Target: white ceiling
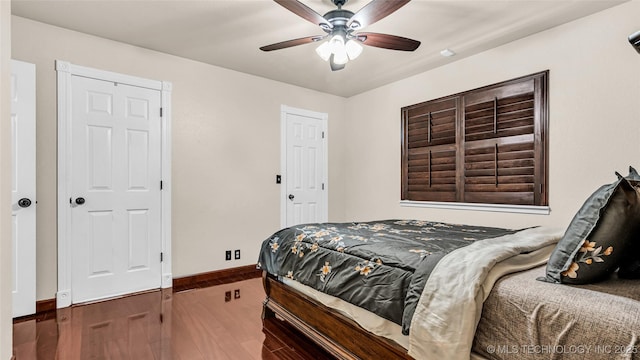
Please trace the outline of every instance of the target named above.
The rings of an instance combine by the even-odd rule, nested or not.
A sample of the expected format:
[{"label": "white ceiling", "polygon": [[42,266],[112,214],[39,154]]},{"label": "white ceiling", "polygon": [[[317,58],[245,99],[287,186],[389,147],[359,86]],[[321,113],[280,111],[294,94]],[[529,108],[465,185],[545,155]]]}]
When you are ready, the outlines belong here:
[{"label": "white ceiling", "polygon": [[[259,51],[260,46],[296,38],[324,34],[318,27],[290,12],[272,0],[201,0],[197,1],[143,0],[130,1],[96,0],[56,1],[12,0],[12,13],[19,16],[78,31],[234,70],[341,96],[348,97],[442,65],[622,3],[627,0],[446,0],[440,1],[414,0],[389,16],[362,30],[402,36],[421,41],[421,46],[414,52],[396,51],[367,47],[359,58],[347,64],[344,70],[332,72],[328,64],[319,58],[314,51],[317,45],[310,44],[269,52]],[[334,8],[331,0],[301,0],[308,6],[322,14]],[[343,7],[355,12],[367,4],[370,0],[351,0]],[[458,53],[453,58],[443,58],[439,52],[447,47]]]}]

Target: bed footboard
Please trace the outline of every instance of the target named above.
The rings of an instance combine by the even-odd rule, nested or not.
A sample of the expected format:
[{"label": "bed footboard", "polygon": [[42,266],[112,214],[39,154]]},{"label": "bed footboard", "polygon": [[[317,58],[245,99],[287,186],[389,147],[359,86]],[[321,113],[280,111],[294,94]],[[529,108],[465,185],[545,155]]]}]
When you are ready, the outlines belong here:
[{"label": "bed footboard", "polygon": [[404,348],[389,340],[372,334],[365,330],[352,320],[297,291],[277,280],[277,278],[263,271],[263,285],[267,296],[263,304],[262,318],[264,319],[276,316],[286,321],[338,359],[376,358],[389,359],[411,359]]}]

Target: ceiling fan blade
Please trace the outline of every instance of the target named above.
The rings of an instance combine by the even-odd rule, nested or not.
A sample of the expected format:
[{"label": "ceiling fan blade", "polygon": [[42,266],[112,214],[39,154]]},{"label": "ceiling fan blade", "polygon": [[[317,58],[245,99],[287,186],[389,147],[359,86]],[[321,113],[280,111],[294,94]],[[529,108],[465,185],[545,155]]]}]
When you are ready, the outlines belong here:
[{"label": "ceiling fan blade", "polygon": [[333,26],[322,16],[312,9],[308,7],[302,3],[296,0],[273,0],[277,3],[290,11],[314,24],[331,29]]},{"label": "ceiling fan blade", "polygon": [[365,45],[393,50],[412,51],[416,50],[420,46],[421,42],[419,41],[403,37],[393,35],[367,32],[363,32],[356,34],[355,38],[360,41]]},{"label": "ceiling fan blade", "polygon": [[336,64],[334,61],[334,55],[332,54],[329,61],[330,62],[330,66],[332,71],[336,71],[341,70],[345,68],[346,64]]},{"label": "ceiling fan blade", "polygon": [[347,24],[347,28],[359,29],[372,24],[389,15],[408,3],[411,0],[396,0],[392,1],[384,0],[373,0],[357,12],[350,18]]},{"label": "ceiling fan blade", "polygon": [[294,39],[276,43],[260,47],[260,50],[265,51],[270,51],[282,49],[314,42],[321,40],[325,37],[319,36],[315,36],[310,36],[302,38]]}]

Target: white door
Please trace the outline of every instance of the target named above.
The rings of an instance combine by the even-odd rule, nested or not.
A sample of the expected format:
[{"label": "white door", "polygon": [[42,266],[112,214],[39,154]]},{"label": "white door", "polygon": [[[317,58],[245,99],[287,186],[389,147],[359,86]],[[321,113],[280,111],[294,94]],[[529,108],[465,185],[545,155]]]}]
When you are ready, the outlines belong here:
[{"label": "white door", "polygon": [[160,287],[161,283],[161,120],[160,113],[161,91],[72,75],[71,154],[71,197],[68,201],[71,208],[72,284],[72,304]]},{"label": "white door", "polygon": [[284,108],[283,113],[285,129],[285,164],[286,168],[284,172],[285,204],[285,221],[284,228],[298,224],[322,222],[327,221],[326,159],[325,140],[326,114],[316,113],[308,111],[290,108]]},{"label": "white door", "polygon": [[23,316],[35,313],[36,293],[36,173],[35,167],[36,163],[35,153],[36,149],[35,114],[35,64],[12,60],[11,65],[11,123],[12,145],[12,198],[13,286],[12,290],[13,302],[13,317]]}]

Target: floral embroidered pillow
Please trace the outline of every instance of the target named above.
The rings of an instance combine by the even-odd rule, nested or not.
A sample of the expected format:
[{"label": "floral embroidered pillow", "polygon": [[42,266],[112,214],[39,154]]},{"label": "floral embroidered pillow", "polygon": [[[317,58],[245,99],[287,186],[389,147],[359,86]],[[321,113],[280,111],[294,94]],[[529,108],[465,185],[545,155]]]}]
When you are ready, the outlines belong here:
[{"label": "floral embroidered pillow", "polygon": [[619,180],[612,184],[602,186],[588,198],[571,222],[563,237],[554,250],[547,265],[546,277],[539,280],[557,283],[578,284],[585,284],[605,279],[618,268],[632,242],[634,235],[640,227],[640,192],[620,175]]}]

